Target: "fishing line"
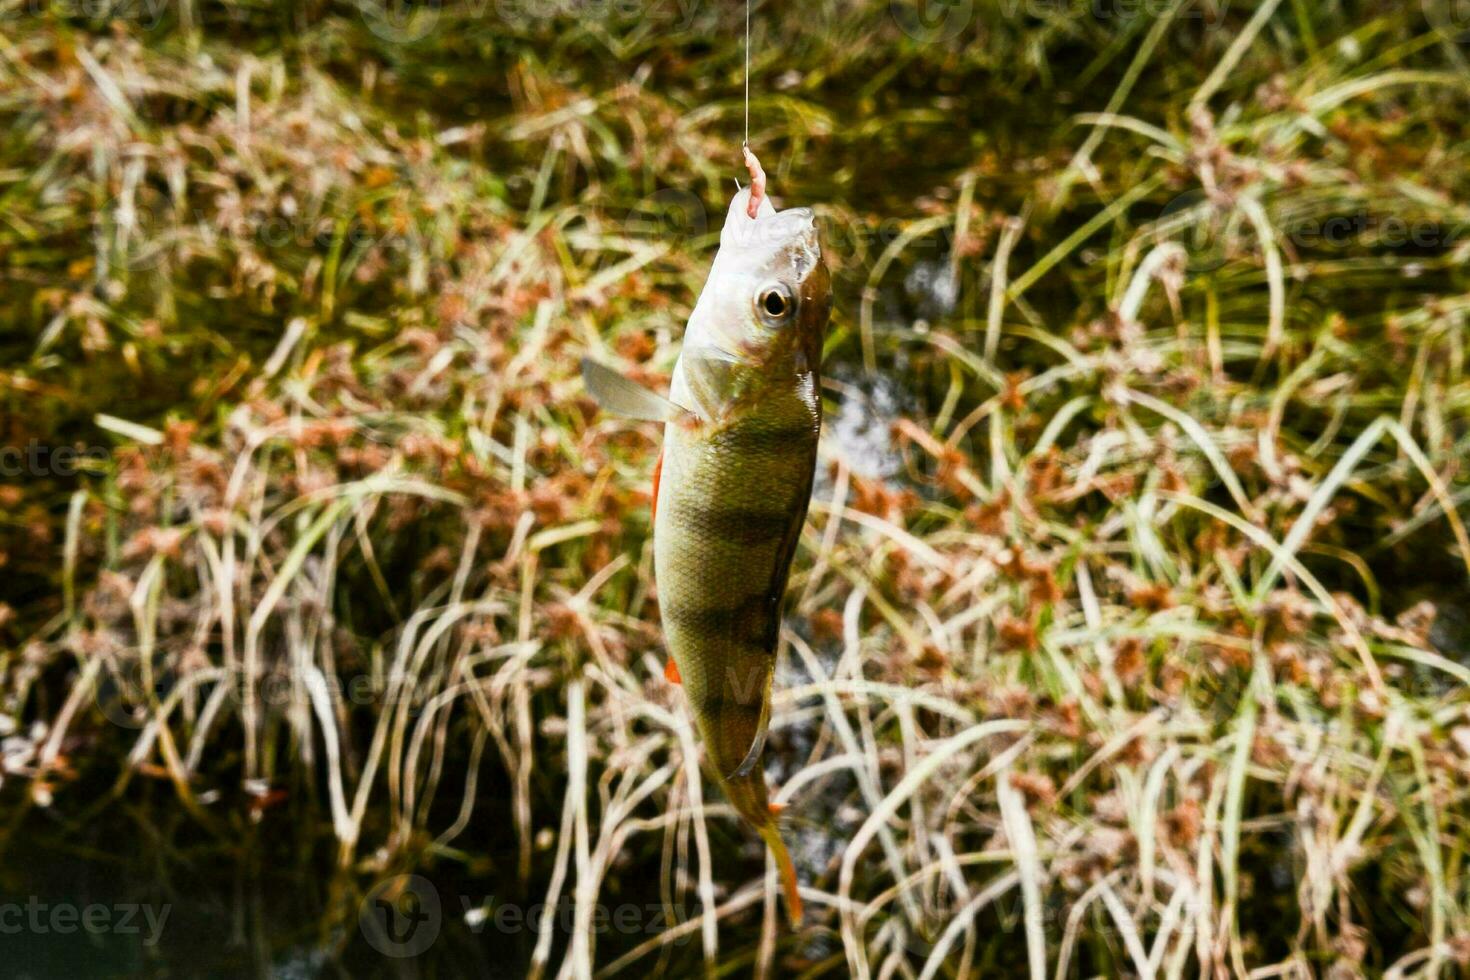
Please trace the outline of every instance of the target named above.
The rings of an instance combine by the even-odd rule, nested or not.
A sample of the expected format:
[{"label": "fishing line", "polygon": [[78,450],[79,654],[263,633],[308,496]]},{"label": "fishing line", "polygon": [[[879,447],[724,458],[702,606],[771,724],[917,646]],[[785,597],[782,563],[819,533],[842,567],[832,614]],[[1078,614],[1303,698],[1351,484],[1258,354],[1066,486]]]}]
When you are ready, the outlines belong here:
[{"label": "fishing line", "polygon": [[745,65],[744,88],[744,136],[741,149],[744,162],[751,178],[751,192],[747,205],[747,215],[753,219],[757,216],[761,202],[765,195],[766,176],[758,160],[749,145],[750,96],[750,64],[751,56],[750,27],[752,0],[745,0]]},{"label": "fishing line", "polygon": [[745,34],[744,47],[745,63],[744,86],[744,135],[742,147],[749,147],[750,86],[750,38],[751,0],[746,0],[745,9]]}]

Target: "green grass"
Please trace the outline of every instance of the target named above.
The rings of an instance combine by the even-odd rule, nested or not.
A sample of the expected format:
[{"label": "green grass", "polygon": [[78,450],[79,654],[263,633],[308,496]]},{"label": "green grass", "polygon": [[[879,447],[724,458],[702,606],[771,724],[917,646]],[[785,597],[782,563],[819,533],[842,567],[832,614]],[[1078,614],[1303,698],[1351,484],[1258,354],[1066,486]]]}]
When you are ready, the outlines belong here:
[{"label": "green grass", "polygon": [[[701,958],[766,975],[1442,975],[1470,959],[1467,835],[1470,383],[1465,363],[1470,291],[1470,26],[1456,2],[1143,4],[981,2],[955,37],[913,37],[881,2],[757,8],[750,129],[780,202],[818,207],[836,284],[821,481],[795,566],[768,762],[789,809],[810,920],[800,937],[780,926],[774,875],[700,773],[684,706],[663,680],[646,506],[657,429],[598,416],[576,379],[583,352],[665,379],[739,167],[742,11],[706,5],[449,4],[397,41],[348,3],[169,5],[157,23],[122,4],[111,22],[0,1],[0,446],[86,449],[86,462],[12,466],[0,480],[0,719],[16,734],[2,792],[78,820],[122,806],[154,781],[209,835],[273,825],[268,789],[283,787],[355,876],[460,865],[489,891],[576,904],[574,927],[527,953],[537,971],[694,969]],[[591,928],[596,908],[642,891],[683,912],[672,929],[630,937]],[[879,378],[898,394],[872,428],[881,456],[844,437]],[[954,275],[953,304],[921,284]]]}]

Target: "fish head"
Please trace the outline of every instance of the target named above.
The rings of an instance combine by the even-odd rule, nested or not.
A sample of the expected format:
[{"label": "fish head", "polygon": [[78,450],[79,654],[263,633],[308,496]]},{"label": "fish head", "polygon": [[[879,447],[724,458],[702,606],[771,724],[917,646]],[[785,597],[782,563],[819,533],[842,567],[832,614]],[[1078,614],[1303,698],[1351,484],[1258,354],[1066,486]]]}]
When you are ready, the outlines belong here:
[{"label": "fish head", "polygon": [[766,197],[754,219],[746,214],[750,189],[738,191],[730,204],[720,238],[720,247],[691,320],[685,346],[709,346],[742,363],[765,365],[793,356],[815,369],[831,307],[830,276],[823,261],[818,226],[812,209],[803,207],[777,211]]}]

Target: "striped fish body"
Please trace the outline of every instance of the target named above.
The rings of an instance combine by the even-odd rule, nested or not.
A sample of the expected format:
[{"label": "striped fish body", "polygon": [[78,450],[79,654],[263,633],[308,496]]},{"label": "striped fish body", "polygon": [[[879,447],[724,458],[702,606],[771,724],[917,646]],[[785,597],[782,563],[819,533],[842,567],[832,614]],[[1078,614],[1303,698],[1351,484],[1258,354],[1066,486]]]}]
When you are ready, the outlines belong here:
[{"label": "striped fish body", "polygon": [[654,541],[656,582],[667,647],[685,692],[704,746],[708,767],[737,812],[763,837],[780,871],[791,922],[802,919],[797,876],[768,803],[761,758],[768,722],[783,595],[810,498],[821,419],[818,374],[824,333],[831,307],[830,277],[822,260],[814,214],[804,207],[777,213],[768,198],[755,206],[747,189],[732,200],[711,272],[690,319],[667,400],[588,358],[582,362],[587,388],[605,409],[631,418],[666,421],[664,451],[656,478]]},{"label": "striped fish body", "polygon": [[739,811],[758,826],[767,821],[765,785],[759,759],[770,709],[770,691],[785,583],[810,500],[821,416],[814,369],[773,383],[768,380],[750,408],[721,423],[694,426],[678,420],[667,425],[654,534],[655,568],[664,633],[702,737],[710,767],[721,780]]}]

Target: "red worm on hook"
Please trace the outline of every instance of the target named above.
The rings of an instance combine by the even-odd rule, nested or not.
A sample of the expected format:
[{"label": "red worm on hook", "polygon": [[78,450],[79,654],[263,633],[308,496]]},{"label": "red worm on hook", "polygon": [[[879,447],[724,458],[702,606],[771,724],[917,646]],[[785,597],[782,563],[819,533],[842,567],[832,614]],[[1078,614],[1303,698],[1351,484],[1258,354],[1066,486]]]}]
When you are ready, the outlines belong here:
[{"label": "red worm on hook", "polygon": [[757,217],[760,205],[765,195],[767,179],[764,171],[757,157],[747,144],[742,144],[743,159],[751,180],[751,191],[747,206],[747,216],[753,219]]}]

